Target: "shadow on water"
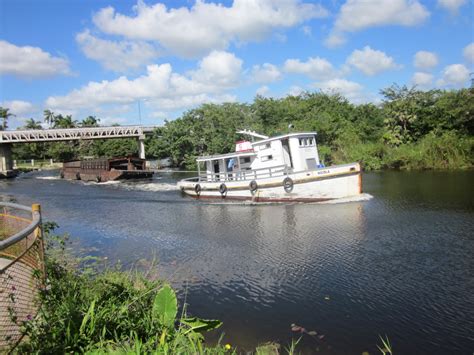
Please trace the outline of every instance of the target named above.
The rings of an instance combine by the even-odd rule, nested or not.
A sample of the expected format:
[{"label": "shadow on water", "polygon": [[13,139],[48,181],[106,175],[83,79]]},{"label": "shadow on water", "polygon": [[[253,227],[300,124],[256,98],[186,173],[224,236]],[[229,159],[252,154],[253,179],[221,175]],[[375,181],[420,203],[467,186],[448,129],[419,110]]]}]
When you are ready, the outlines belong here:
[{"label": "shadow on water", "polygon": [[316,336],[304,335],[299,349],[306,353],[339,354],[377,352],[378,335],[387,334],[397,354],[428,354],[471,353],[474,348],[474,263],[473,172],[384,172],[364,174],[364,191],[373,197],[362,201],[334,204],[285,204],[255,205],[200,201],[183,197],[174,186],[176,179],[163,173],[149,182],[110,184],[86,184],[55,179],[51,173],[36,173],[22,179],[0,183],[0,195],[27,204],[38,201],[42,204],[46,219],[58,222],[62,231],[68,231],[82,248],[127,265],[144,264],[155,256],[158,261],[157,272],[179,289],[182,301],[186,292],[190,312],[199,316],[224,320],[225,340],[245,350],[270,340],[286,343],[302,335],[291,330],[293,323],[315,332]]}]

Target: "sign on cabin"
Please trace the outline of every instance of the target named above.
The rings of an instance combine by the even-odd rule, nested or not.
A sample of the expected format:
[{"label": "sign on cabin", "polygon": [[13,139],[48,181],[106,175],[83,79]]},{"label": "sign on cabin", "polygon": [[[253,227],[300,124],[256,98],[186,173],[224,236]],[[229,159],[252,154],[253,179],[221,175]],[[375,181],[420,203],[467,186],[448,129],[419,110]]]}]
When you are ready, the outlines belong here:
[{"label": "sign on cabin", "polygon": [[235,151],[238,152],[254,151],[253,150],[251,142],[247,141],[239,141],[237,142],[236,143],[236,147]]}]

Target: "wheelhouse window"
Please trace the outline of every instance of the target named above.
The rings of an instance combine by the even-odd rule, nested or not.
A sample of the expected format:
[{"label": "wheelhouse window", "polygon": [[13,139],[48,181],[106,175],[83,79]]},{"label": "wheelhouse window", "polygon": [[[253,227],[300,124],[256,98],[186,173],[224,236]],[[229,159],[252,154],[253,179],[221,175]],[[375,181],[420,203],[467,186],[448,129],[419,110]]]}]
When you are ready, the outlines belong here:
[{"label": "wheelhouse window", "polygon": [[241,157],[240,160],[241,164],[251,163],[249,162],[251,161],[250,157]]},{"label": "wheelhouse window", "polygon": [[299,138],[299,146],[302,147],[307,147],[314,146],[315,144],[315,142],[314,137],[308,137],[306,138]]},{"label": "wheelhouse window", "polygon": [[272,155],[268,155],[266,156],[262,156],[261,160],[262,162],[267,161],[269,161],[273,159],[273,156]]}]

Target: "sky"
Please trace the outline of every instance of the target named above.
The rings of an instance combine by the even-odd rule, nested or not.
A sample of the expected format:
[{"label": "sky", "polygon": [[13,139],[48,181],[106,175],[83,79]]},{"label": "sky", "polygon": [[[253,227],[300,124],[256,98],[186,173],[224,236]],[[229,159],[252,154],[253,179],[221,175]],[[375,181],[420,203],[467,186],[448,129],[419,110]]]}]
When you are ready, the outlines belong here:
[{"label": "sky", "polygon": [[56,113],[71,114],[77,121],[91,115],[101,118],[101,124],[158,124],[180,117],[184,112],[205,103],[240,102],[252,103],[256,95],[279,98],[304,92],[338,92],[355,104],[381,102],[380,90],[393,84],[415,86],[420,89],[456,89],[470,86],[470,73],[474,71],[474,0],[328,0],[322,1],[276,0],[193,1],[35,0],[0,0],[0,105],[16,115],[10,119],[10,130],[19,127],[29,118],[43,120],[43,110],[49,109]]}]

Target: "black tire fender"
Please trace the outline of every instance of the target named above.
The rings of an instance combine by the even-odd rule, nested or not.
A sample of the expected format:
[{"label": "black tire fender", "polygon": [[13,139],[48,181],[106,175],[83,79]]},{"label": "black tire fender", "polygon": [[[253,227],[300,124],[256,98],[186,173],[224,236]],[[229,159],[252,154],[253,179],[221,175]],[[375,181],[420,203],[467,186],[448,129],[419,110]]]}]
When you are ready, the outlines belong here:
[{"label": "black tire fender", "polygon": [[194,188],[195,192],[197,196],[200,196],[202,189],[200,184],[196,184]]},{"label": "black tire fender", "polygon": [[76,180],[81,180],[81,177],[79,172],[77,172],[75,176],[76,178]]},{"label": "black tire fender", "polygon": [[99,183],[101,182],[101,178],[98,174],[95,179],[96,182]]},{"label": "black tire fender", "polygon": [[292,192],[294,186],[294,182],[293,181],[290,177],[286,177],[283,181],[283,185],[285,192],[289,193]]},{"label": "black tire fender", "polygon": [[249,184],[249,188],[252,195],[254,195],[258,189],[258,185],[256,181],[254,180],[252,180]]},{"label": "black tire fender", "polygon": [[219,188],[219,191],[221,195],[223,198],[226,197],[227,193],[227,186],[223,183],[222,183]]}]

